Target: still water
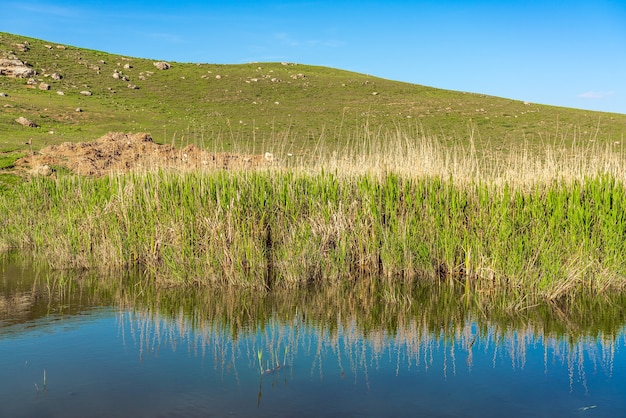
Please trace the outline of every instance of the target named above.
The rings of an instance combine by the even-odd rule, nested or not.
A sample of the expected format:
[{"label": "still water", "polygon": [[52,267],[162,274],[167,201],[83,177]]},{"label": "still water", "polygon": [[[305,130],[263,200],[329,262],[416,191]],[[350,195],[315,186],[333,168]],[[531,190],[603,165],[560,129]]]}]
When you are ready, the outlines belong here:
[{"label": "still water", "polygon": [[17,417],[324,416],[558,417],[626,417],[626,346],[624,297],[564,305],[531,306],[513,310],[505,298],[488,300],[438,287],[395,288],[368,283],[340,289],[280,292],[263,296],[252,292],[157,290],[134,278],[96,278],[42,270],[0,259],[0,417]]}]

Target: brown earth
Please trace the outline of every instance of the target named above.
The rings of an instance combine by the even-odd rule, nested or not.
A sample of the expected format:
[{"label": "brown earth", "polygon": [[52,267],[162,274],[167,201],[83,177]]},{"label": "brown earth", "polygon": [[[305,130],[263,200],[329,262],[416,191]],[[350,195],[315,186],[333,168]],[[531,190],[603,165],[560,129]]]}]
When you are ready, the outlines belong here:
[{"label": "brown earth", "polygon": [[256,168],[272,164],[272,156],[235,154],[229,153],[213,153],[207,152],[194,145],[189,145],[181,150],[168,145],[154,144],[152,137],[146,133],[126,134],[118,132],[111,132],[92,142],[71,143],[49,146],[32,155],[21,158],[15,164],[15,168],[27,170],[34,174],[51,174],[54,167],[64,167],[79,175],[99,176],[138,169],[172,168],[179,169],[213,169]]}]

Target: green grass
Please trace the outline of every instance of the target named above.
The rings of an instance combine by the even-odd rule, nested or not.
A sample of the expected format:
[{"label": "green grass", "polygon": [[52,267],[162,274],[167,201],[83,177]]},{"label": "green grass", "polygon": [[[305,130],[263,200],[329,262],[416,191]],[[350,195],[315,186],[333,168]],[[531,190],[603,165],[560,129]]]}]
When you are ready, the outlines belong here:
[{"label": "green grass", "polygon": [[3,154],[0,154],[0,170],[1,170],[9,168],[13,168],[14,165],[17,160],[26,155],[23,153],[7,153]]},{"label": "green grass", "polygon": [[[547,143],[569,145],[572,141],[611,144],[622,142],[626,127],[626,115],[605,113],[547,106],[478,94],[458,92],[387,80],[337,69],[299,64],[259,63],[232,65],[173,63],[171,70],[158,71],[151,60],[121,56],[69,46],[65,49],[57,49],[55,43],[0,32],[0,54],[15,50],[14,43],[28,41],[31,49],[15,54],[39,72],[36,78],[52,85],[50,92],[25,88],[25,80],[0,77],[0,90],[9,96],[0,99],[0,150],[28,148],[23,144],[31,139],[33,150],[66,141],[87,141],[95,139],[110,131],[149,132],[157,142],[201,142],[208,139],[221,151],[246,147],[261,153],[277,146],[311,150],[321,141],[329,149],[366,124],[373,130],[392,131],[417,127],[446,146],[467,145],[471,131],[478,149],[496,153],[505,152],[513,145],[525,143],[531,148],[540,148]],[[36,121],[40,128],[24,128],[13,121],[21,115]],[[129,82],[114,79],[112,75],[117,69],[130,78]],[[45,76],[58,71],[64,77],[57,81]],[[140,87],[136,91],[126,87],[130,82]],[[94,96],[86,97],[79,93],[88,89]],[[123,69],[124,64],[130,64],[133,68]]]},{"label": "green grass", "polygon": [[[0,197],[0,248],[16,248],[32,252],[58,268],[118,269],[141,265],[164,282],[188,285],[228,285],[260,289],[301,287],[311,283],[331,284],[368,276],[390,281],[437,280],[482,290],[500,289],[520,295],[537,295],[553,301],[580,292],[602,293],[624,287],[626,275],[626,190],[623,171],[607,171],[609,156],[596,166],[581,166],[578,177],[564,169],[574,162],[564,160],[551,179],[513,167],[511,177],[487,177],[477,161],[432,154],[433,144],[422,144],[419,152],[406,154],[404,164],[431,160],[440,172],[413,174],[396,167],[392,170],[376,156],[369,168],[357,155],[352,163],[319,168],[299,167],[253,171],[148,171],[95,179],[61,174],[57,179],[37,178],[15,187],[12,194]],[[528,171],[534,167],[527,161],[521,161]],[[446,167],[446,158],[455,162]],[[397,155],[391,161],[402,162]]]}]

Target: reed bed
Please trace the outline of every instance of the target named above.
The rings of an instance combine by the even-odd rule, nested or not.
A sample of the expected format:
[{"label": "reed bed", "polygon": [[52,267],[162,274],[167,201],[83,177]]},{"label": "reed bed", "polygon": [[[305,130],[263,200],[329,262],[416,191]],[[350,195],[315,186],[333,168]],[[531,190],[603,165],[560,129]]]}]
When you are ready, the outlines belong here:
[{"label": "reed bed", "polygon": [[343,138],[344,145],[329,153],[319,149],[305,156],[283,156],[277,165],[261,170],[212,171],[152,168],[99,178],[59,175],[55,178],[36,177],[0,196],[0,249],[17,248],[33,252],[56,268],[116,269],[143,266],[163,283],[193,285],[229,285],[261,289],[350,282],[366,275],[384,281],[441,280],[481,291],[506,290],[519,295],[530,294],[556,300],[582,291],[596,293],[623,289],[626,283],[626,199],[624,154],[617,147],[600,149],[589,142],[565,149],[553,144],[532,153],[522,147],[505,155],[477,155],[470,138],[467,148],[446,148],[416,131],[374,132],[365,131]]}]

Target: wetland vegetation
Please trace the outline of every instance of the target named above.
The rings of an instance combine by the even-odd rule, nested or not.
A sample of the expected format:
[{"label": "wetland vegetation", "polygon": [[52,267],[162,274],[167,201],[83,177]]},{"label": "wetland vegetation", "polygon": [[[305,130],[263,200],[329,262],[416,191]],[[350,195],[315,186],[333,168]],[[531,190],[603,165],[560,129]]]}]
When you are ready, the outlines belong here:
[{"label": "wetland vegetation", "polygon": [[440,280],[481,291],[498,289],[522,297],[530,295],[555,300],[580,292],[601,293],[625,288],[626,202],[622,154],[590,148],[570,149],[567,154],[555,156],[552,151],[531,157],[520,154],[496,164],[468,150],[465,154],[452,153],[426,138],[396,137],[374,142],[387,144],[385,149],[374,149],[371,143],[354,144],[355,154],[326,154],[315,164],[285,163],[254,170],[143,169],[124,174],[94,178],[58,173],[57,178],[35,177],[0,196],[0,209],[3,213],[0,248],[27,251],[48,260],[55,268],[108,269],[142,267],[167,284],[204,285],[229,285],[266,289],[352,281],[367,276],[386,281]]}]

